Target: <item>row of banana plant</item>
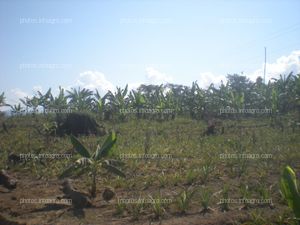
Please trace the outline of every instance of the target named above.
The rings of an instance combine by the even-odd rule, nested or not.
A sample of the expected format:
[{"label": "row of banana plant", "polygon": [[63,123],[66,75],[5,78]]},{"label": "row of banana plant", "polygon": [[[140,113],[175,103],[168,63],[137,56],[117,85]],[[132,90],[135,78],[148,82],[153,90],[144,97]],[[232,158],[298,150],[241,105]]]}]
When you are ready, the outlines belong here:
[{"label": "row of banana plant", "polygon": [[[258,77],[255,82],[250,81],[246,76],[235,74],[227,76],[226,84],[222,81],[219,87],[215,87],[212,83],[207,89],[200,88],[197,81],[192,83],[191,87],[187,86],[174,84],[156,85],[141,85],[135,90],[129,90],[127,84],[124,89],[117,87],[115,92],[109,91],[105,94],[101,96],[98,90],[93,91],[85,88],[73,88],[70,90],[65,90],[59,86],[59,94],[54,97],[50,87],[44,94],[39,91],[32,97],[26,97],[20,100],[19,104],[11,106],[12,113],[20,113],[30,110],[35,112],[37,108],[42,108],[44,113],[48,108],[63,109],[72,109],[78,111],[92,111],[98,114],[101,119],[110,119],[114,118],[123,119],[127,117],[124,109],[138,109],[142,108],[161,109],[171,109],[180,115],[188,115],[194,118],[203,118],[205,115],[218,114],[220,109],[228,107],[233,108],[272,109],[272,112],[278,112],[285,113],[291,111],[300,110],[300,74],[296,75],[290,74],[286,76],[282,76],[278,79],[273,79],[266,84],[264,84],[261,77]],[[0,94],[0,107],[6,105],[4,93]],[[142,117],[138,110],[135,116]]]}]

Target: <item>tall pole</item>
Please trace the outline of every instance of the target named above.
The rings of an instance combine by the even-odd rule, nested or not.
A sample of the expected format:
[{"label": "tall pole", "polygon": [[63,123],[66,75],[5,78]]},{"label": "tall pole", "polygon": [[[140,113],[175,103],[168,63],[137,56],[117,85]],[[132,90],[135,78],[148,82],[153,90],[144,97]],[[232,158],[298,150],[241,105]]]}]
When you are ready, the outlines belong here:
[{"label": "tall pole", "polygon": [[265,83],[266,69],[266,47],[264,47],[265,52],[265,56],[264,69],[264,85]]}]

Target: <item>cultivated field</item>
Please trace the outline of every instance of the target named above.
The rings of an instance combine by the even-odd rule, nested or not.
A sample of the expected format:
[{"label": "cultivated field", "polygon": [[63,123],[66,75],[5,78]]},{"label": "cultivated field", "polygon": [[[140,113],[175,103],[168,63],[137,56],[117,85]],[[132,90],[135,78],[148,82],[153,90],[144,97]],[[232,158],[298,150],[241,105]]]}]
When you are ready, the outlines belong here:
[{"label": "cultivated field", "polygon": [[[215,121],[214,134],[207,134],[208,124],[202,120],[198,120],[178,116],[173,120],[163,121],[133,118],[119,122],[97,120],[108,132],[104,135],[79,135],[71,141],[69,135],[59,136],[47,131],[44,125],[53,122],[53,117],[41,114],[33,115],[15,116],[0,121],[5,125],[0,132],[0,166],[13,178],[17,180],[16,188],[8,188],[0,186],[0,203],[1,221],[11,221],[11,223],[0,222],[0,224],[89,224],[212,224],[297,224],[292,211],[280,192],[280,179],[283,168],[287,165],[292,166],[299,180],[300,174],[300,129],[288,125],[289,116],[283,116],[280,125],[271,123],[270,117],[231,118]],[[63,194],[64,178],[59,179],[63,171],[71,164],[81,157],[74,140],[80,141],[91,153],[109,137],[113,130],[116,137],[115,143],[107,154],[103,154],[103,159],[114,159],[120,161],[116,168],[124,174],[113,171],[97,167],[95,198],[91,196],[93,171],[75,172],[68,176],[73,189],[86,196],[91,204],[74,205],[74,198],[72,204],[53,202],[28,202],[28,199],[59,199]],[[113,191],[112,198],[103,196],[105,191]],[[31,157],[26,153],[31,153],[38,157]],[[38,154],[62,154],[55,156]],[[79,164],[84,168],[88,164]]]}]

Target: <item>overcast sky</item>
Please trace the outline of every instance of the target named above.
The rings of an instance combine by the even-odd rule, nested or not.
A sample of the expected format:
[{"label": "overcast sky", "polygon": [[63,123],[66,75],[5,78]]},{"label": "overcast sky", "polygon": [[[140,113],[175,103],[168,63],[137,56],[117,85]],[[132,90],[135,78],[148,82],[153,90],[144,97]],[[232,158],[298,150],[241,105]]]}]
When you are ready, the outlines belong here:
[{"label": "overcast sky", "polygon": [[56,91],[60,85],[66,88],[79,86],[93,89],[98,88],[101,93],[119,86],[123,87],[128,83],[132,89],[143,83],[159,84],[168,82],[188,85],[197,80],[201,87],[206,87],[211,83],[219,84],[229,74],[242,72],[253,80],[263,75],[264,47],[267,46],[267,79],[291,72],[300,73],[300,0],[283,0],[255,1],[238,0],[220,1],[184,0],[180,1],[169,0],[100,1],[84,0],[36,1],[0,0],[0,92],[6,93],[8,103],[16,103],[19,98],[32,95],[37,90],[45,91],[50,87]]}]

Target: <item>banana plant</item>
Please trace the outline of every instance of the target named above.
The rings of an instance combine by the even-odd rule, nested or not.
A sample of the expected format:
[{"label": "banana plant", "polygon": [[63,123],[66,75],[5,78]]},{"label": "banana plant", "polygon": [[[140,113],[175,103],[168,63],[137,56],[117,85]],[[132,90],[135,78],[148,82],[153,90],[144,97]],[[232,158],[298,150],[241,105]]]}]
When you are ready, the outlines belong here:
[{"label": "banana plant", "polygon": [[[174,119],[176,114],[179,110],[179,108],[177,104],[176,103],[176,102],[173,91],[172,90],[168,90],[166,93],[165,98],[165,108],[167,109],[171,109],[173,110],[172,115],[172,119]],[[169,116],[169,114],[167,114],[167,119]]]},{"label": "banana plant", "polygon": [[65,96],[65,91],[60,85],[59,87],[59,94],[55,97],[50,93],[49,99],[50,99],[49,107],[55,108],[58,109],[63,109],[68,108],[67,100],[67,96]]},{"label": "banana plant", "polygon": [[[295,79],[295,92],[294,105],[296,106],[296,110],[297,108],[299,113],[300,111],[300,75],[299,73]],[[300,116],[300,113],[299,114]]]},{"label": "banana plant", "polygon": [[297,182],[295,173],[291,167],[290,166],[286,166],[283,171],[280,182],[280,189],[283,196],[287,202],[289,207],[292,209],[294,213],[296,218],[299,222],[300,224],[300,194],[298,190]]},{"label": "banana plant", "polygon": [[91,154],[87,147],[84,146],[77,138],[72,135],[71,134],[70,139],[75,149],[81,156],[81,157],[68,167],[59,177],[62,178],[69,176],[73,173],[77,172],[77,175],[80,175],[86,172],[90,172],[92,176],[91,193],[92,197],[96,197],[96,181],[97,173],[100,168],[104,168],[108,171],[117,175],[121,177],[125,177],[125,175],[117,166],[123,165],[122,161],[112,160],[106,160],[104,159],[109,153],[115,144],[117,139],[115,132],[113,130],[110,134],[105,141],[101,146],[98,144],[95,152]]},{"label": "banana plant", "polygon": [[110,90],[106,95],[106,97],[108,101],[107,107],[108,105],[108,110],[112,113],[118,116],[120,120],[125,120],[126,117],[122,110],[126,108],[128,105],[128,98],[126,97],[128,92],[128,85],[125,85],[127,86],[123,89],[119,87],[116,87],[116,90],[117,89],[115,93],[112,93]]},{"label": "banana plant", "polygon": [[125,85],[127,86],[123,89],[117,87],[117,92],[115,92],[114,97],[114,106],[117,110],[117,113],[119,110],[119,118],[122,120],[124,120],[126,116],[124,113],[120,112],[120,110],[122,110],[126,108],[127,104],[127,98],[126,98],[128,91],[128,85]]},{"label": "banana plant", "polygon": [[74,88],[71,88],[71,92],[67,90],[68,95],[67,96],[68,99],[70,99],[68,103],[69,104],[76,110],[81,111],[91,110],[93,99],[92,97],[93,93],[91,90],[85,88],[81,89],[80,86],[78,89]]},{"label": "banana plant", "polygon": [[174,97],[174,108],[178,114],[182,114],[184,106],[188,103],[185,100],[186,95],[185,94],[185,86],[181,85],[171,84],[166,84],[166,86],[165,87],[169,89],[172,93],[173,99]]},{"label": "banana plant", "polygon": [[278,110],[278,92],[274,87],[272,90],[272,99],[271,97],[272,103],[272,111],[275,112]]},{"label": "banana plant", "polygon": [[51,95],[52,95],[51,92],[51,88],[49,88],[47,92],[44,94],[43,94],[39,91],[37,91],[38,97],[39,105],[42,106],[44,115],[45,113],[45,112],[50,103]]},{"label": "banana plant", "polygon": [[20,99],[21,103],[23,103],[26,107],[26,111],[27,113],[29,108],[31,109],[33,114],[36,114],[38,106],[39,106],[39,99],[35,96],[31,97],[33,98],[25,97],[24,99]]},{"label": "banana plant", "polygon": [[275,80],[275,86],[278,92],[278,104],[280,112],[286,112],[289,108],[290,110],[291,103],[293,100],[295,96],[295,94],[293,91],[294,89],[296,76],[294,76],[292,72],[291,73],[286,76],[287,75],[280,75],[279,79],[272,78],[274,79],[271,80]]},{"label": "banana plant", "polygon": [[98,115],[101,121],[102,119],[103,121],[104,110],[105,112],[105,103],[107,96],[101,97],[101,96],[98,90],[96,88],[96,91],[94,95],[93,102],[93,111],[95,111]]},{"label": "banana plant", "polygon": [[21,105],[20,103],[17,105],[15,105],[11,106],[10,104],[11,112],[11,114],[14,115],[20,115],[25,112],[25,111]]},{"label": "banana plant", "polygon": [[28,113],[28,110],[30,106],[30,99],[27,97],[23,98],[25,99],[19,99],[21,102],[26,108],[26,113]]},{"label": "banana plant", "polygon": [[3,91],[2,94],[0,96],[0,107],[5,106],[11,106],[8,104],[6,104],[5,99],[6,99],[5,94]]},{"label": "banana plant", "polygon": [[0,96],[0,106],[4,105],[5,99],[4,92],[2,92],[2,94]]},{"label": "banana plant", "polygon": [[146,100],[144,96],[140,91],[136,91],[132,90],[129,95],[129,98],[130,106],[137,110],[137,114],[136,115],[139,120],[141,117],[140,109],[142,109],[146,104]]},{"label": "banana plant", "polygon": [[240,109],[244,108],[244,92],[241,93],[241,94],[233,92],[231,92],[231,101],[234,108]]}]

